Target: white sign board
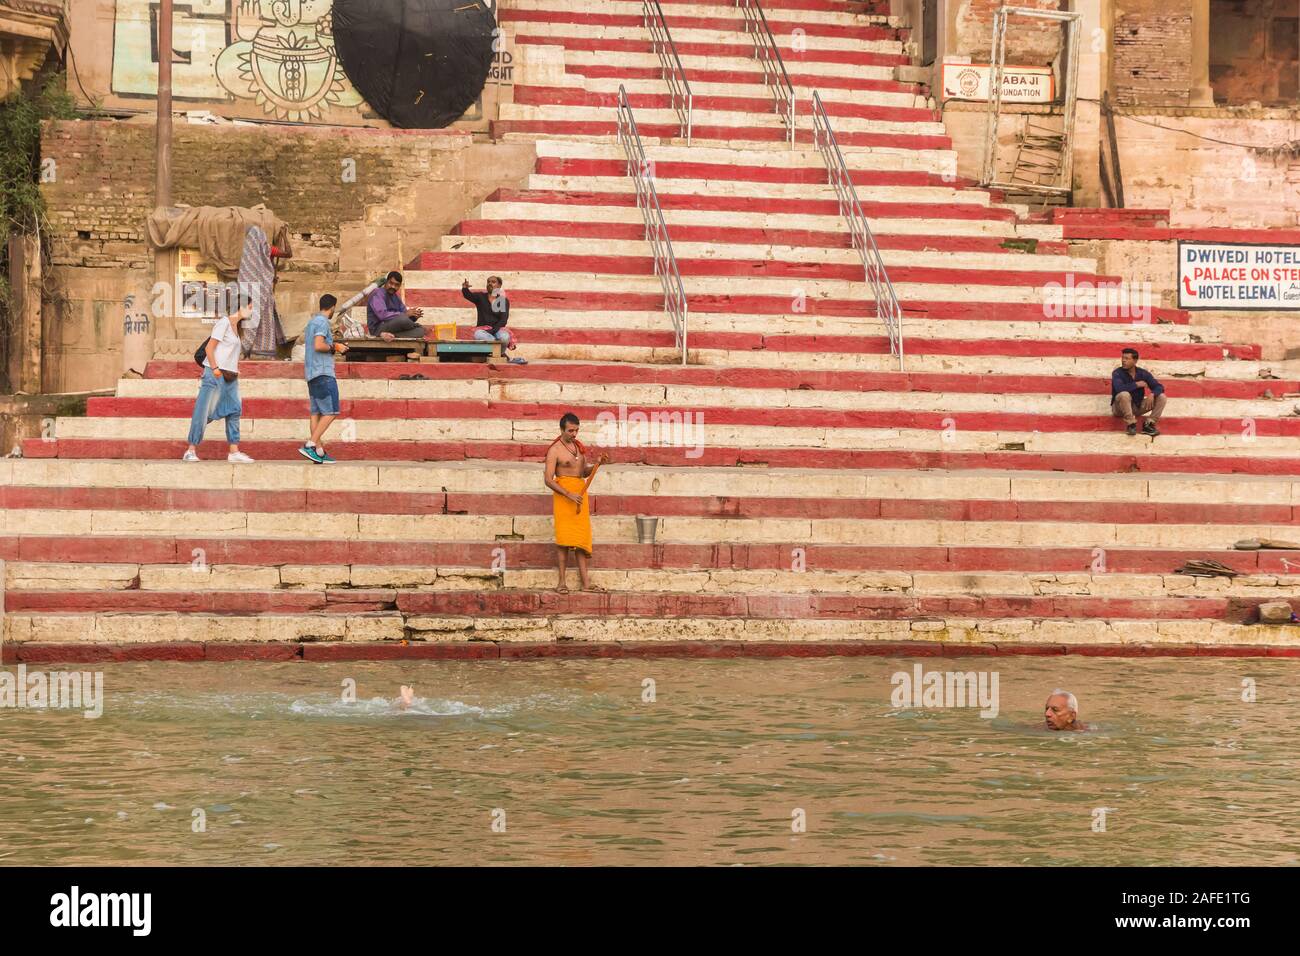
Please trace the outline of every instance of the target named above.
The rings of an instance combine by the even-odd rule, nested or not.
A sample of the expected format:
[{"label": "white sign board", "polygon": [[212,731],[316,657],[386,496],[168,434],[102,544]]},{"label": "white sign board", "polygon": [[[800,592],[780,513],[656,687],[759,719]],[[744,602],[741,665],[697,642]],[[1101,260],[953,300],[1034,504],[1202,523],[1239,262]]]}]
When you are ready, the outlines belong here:
[{"label": "white sign board", "polygon": [[[1022,67],[1004,66],[1002,80],[1002,101],[1008,103],[1049,103],[1055,100],[1054,76],[1050,67]],[[943,99],[952,99],[985,101],[989,100],[991,65],[944,63],[942,69]]]},{"label": "white sign board", "polygon": [[1300,310],[1300,246],[1188,242],[1180,241],[1178,245],[1178,304],[1180,309]]}]

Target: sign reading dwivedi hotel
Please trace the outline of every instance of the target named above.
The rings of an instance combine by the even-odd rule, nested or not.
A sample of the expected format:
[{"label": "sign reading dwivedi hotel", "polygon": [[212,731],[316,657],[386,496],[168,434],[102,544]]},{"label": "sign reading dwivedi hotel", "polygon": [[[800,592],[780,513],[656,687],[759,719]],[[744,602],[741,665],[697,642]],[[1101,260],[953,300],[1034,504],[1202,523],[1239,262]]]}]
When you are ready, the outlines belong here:
[{"label": "sign reading dwivedi hotel", "polygon": [[[1002,101],[1013,103],[1050,103],[1055,99],[1054,78],[1051,67],[1023,67],[1005,66],[1002,75]],[[988,101],[990,92],[991,66],[986,64],[944,62],[942,68],[943,99]]]},{"label": "sign reading dwivedi hotel", "polygon": [[1182,309],[1282,310],[1300,310],[1300,246],[1188,242],[1178,241],[1178,306]]}]

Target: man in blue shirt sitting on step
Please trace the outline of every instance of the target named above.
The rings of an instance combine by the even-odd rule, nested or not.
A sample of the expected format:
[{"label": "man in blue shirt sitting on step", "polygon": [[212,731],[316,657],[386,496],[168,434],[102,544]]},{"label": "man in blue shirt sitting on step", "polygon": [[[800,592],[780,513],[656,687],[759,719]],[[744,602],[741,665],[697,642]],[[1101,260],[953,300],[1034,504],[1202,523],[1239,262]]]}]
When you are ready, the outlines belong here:
[{"label": "man in blue shirt sitting on step", "polygon": [[1165,389],[1148,370],[1136,366],[1140,355],[1136,349],[1124,348],[1121,355],[1121,366],[1112,372],[1112,414],[1126,422],[1126,432],[1130,437],[1137,433],[1136,417],[1140,415],[1148,417],[1141,431],[1146,435],[1155,437],[1160,433],[1157,424],[1163,413],[1166,403]]}]

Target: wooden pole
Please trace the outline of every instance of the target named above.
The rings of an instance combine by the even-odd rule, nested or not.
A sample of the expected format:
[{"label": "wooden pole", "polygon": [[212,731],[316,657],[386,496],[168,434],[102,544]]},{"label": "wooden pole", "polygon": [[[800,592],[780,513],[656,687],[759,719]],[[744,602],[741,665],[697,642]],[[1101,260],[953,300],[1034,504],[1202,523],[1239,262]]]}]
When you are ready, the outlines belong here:
[{"label": "wooden pole", "polygon": [[[172,205],[172,178],[171,157],[172,135],[172,70],[173,48],[173,0],[160,0],[157,43],[158,77],[156,104],[155,193],[155,208],[166,208]],[[168,250],[154,250],[154,281],[170,289],[175,278],[171,268],[172,256]],[[165,334],[169,337],[174,335],[174,303],[167,315],[158,317],[168,325]],[[164,331],[155,329],[155,335]],[[170,296],[163,301],[171,302]]]}]

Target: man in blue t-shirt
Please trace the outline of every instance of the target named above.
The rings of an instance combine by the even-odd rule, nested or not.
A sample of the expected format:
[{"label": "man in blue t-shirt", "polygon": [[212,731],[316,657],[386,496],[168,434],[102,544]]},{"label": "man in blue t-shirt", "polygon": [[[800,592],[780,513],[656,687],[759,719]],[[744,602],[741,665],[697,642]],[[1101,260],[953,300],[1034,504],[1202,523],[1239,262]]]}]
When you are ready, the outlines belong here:
[{"label": "man in blue t-shirt", "polygon": [[309,320],[304,333],[305,351],[304,364],[309,396],[310,438],[298,452],[315,463],[331,463],[335,461],[326,451],[322,443],[323,435],[339,413],[340,403],[336,379],[334,355],[348,352],[347,344],[334,342],[330,324],[338,301],[333,295],[325,294],[319,300],[320,311]]},{"label": "man in blue t-shirt", "polygon": [[1160,434],[1157,424],[1166,408],[1165,387],[1148,371],[1138,366],[1139,352],[1132,348],[1124,348],[1121,355],[1121,366],[1112,372],[1112,415],[1125,421],[1127,435],[1134,436],[1137,431],[1137,416],[1145,416],[1147,420],[1142,427],[1143,434],[1154,437]]}]

